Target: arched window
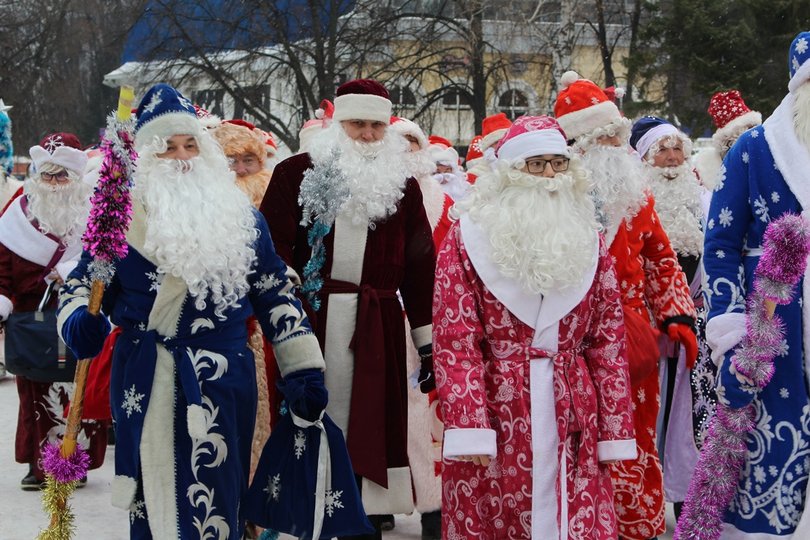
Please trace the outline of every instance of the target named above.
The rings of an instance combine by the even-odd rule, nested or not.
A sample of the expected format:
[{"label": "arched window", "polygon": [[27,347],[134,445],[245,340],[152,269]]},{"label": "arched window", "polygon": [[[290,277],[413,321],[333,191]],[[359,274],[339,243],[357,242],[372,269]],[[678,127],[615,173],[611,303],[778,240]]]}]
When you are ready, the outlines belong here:
[{"label": "arched window", "polygon": [[516,118],[527,113],[529,105],[527,96],[523,93],[517,90],[512,89],[506,91],[499,97],[498,106],[499,111],[505,113],[509,119],[514,121]]},{"label": "arched window", "polygon": [[470,109],[470,101],[467,94],[455,88],[450,88],[442,94],[442,103],[445,109],[452,110]]},{"label": "arched window", "polygon": [[389,97],[394,109],[395,113],[398,113],[405,110],[413,110],[416,106],[416,98],[413,92],[406,86],[401,86],[395,85],[390,87],[389,92]]}]

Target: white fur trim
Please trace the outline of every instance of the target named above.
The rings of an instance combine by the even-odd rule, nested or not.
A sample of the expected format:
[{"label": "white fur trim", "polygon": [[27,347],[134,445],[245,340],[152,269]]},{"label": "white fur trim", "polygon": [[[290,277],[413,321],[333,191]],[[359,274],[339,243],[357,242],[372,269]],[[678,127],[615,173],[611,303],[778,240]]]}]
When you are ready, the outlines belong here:
[{"label": "white fur trim", "polygon": [[[561,468],[558,451],[559,441],[556,419],[554,392],[554,372],[553,363],[549,358],[534,359],[530,360],[529,370],[531,431],[532,465],[532,538],[559,538],[557,532],[549,535],[549,531],[557,531],[558,500],[556,488]],[[560,487],[560,501],[568,498],[564,481]],[[563,462],[567,458],[563,450]]]},{"label": "white fur trim", "polygon": [[642,160],[644,160],[648,151],[652,147],[655,142],[664,137],[672,135],[676,135],[680,132],[674,125],[667,123],[660,124],[648,130],[636,143],[636,150]]},{"label": "white fur trim", "polygon": [[599,441],[597,444],[597,451],[599,462],[622,460],[633,460],[638,458],[637,447],[635,439],[623,440]]},{"label": "white fur trim", "polygon": [[62,261],[56,264],[55,268],[60,277],[64,280],[66,280],[69,274],[75,269],[78,264],[78,260],[74,260]]},{"label": "white fur trim", "polygon": [[525,159],[529,157],[550,154],[568,156],[570,155],[566,140],[557,129],[545,129],[539,130],[524,132],[505,141],[497,151],[497,156],[501,159],[512,161]]},{"label": "white fur trim", "polygon": [[759,126],[762,122],[762,114],[756,111],[750,111],[735,118],[729,122],[722,128],[718,129],[712,136],[712,140],[714,144],[719,145],[729,138],[734,136],[740,128],[747,126]]},{"label": "white fur trim", "polygon": [[428,324],[411,330],[411,336],[415,345],[417,349],[425,345],[432,343],[432,324]]},{"label": "white fur trim", "polygon": [[203,127],[199,120],[193,115],[186,112],[171,112],[156,117],[142,126],[135,134],[135,147],[136,151],[140,152],[144,146],[152,141],[154,137],[159,137],[163,139],[169,138],[175,135],[190,135],[198,138],[202,133]]},{"label": "white fur trim", "polygon": [[726,353],[738,345],[746,333],[746,315],[742,313],[726,313],[709,319],[706,326],[706,340],[708,345],[712,351],[712,359],[717,366],[724,358]]},{"label": "white fur trim", "polygon": [[582,109],[565,114],[556,119],[564,131],[568,139],[575,139],[599,127],[615,122],[620,121],[622,117],[616,105],[611,101],[605,101],[584,109]]},{"label": "white fur trim", "polygon": [[11,204],[6,211],[0,218],[0,242],[12,252],[24,259],[43,267],[49,263],[57,248],[57,243],[40,232],[28,219],[22,209],[21,202],[22,198],[18,197]]},{"label": "white fur trim", "polygon": [[476,166],[476,164],[483,162],[483,157],[479,157],[481,158],[477,158],[466,160],[464,164],[465,167],[468,172],[471,172],[471,169]]},{"label": "white fur trim", "polygon": [[712,191],[717,183],[717,179],[722,162],[719,151],[713,146],[702,149],[693,160],[694,165],[697,171],[703,186]]},{"label": "white fur trim", "polygon": [[134,502],[137,488],[137,483],[135,479],[130,477],[115,475],[111,484],[111,504],[116,507],[125,510],[130,510]]},{"label": "white fur trim", "polygon": [[495,145],[501,140],[508,130],[507,128],[501,128],[490,133],[482,137],[482,138],[479,142],[479,147],[483,154],[486,150]]},{"label": "white fur trim", "polygon": [[430,146],[427,138],[422,129],[415,123],[409,119],[400,117],[400,119],[389,126],[391,130],[404,136],[407,135],[411,135],[417,139],[420,149],[425,149]]},{"label": "white fur trim", "polygon": [[192,439],[201,440],[205,440],[208,435],[206,425],[205,412],[201,406],[196,404],[191,404],[187,406],[187,430]]},{"label": "white fur trim", "polygon": [[389,124],[392,111],[392,104],[390,100],[383,97],[371,94],[345,94],[334,99],[334,108],[333,121],[354,120],[366,120],[383,122]]},{"label": "white fur trim", "polygon": [[445,430],[444,434],[443,455],[444,458],[452,459],[460,456],[475,455],[486,455],[492,457],[497,457],[496,434],[494,429],[476,428],[452,428]]},{"label": "white fur trim", "polygon": [[443,163],[451,165],[457,165],[459,157],[457,151],[452,147],[448,147],[441,145],[434,144],[429,147],[430,155],[434,162],[439,163]]},{"label": "white fur trim", "polygon": [[791,94],[795,94],[798,89],[810,79],[810,60],[806,60],[799,68],[791,78],[788,85],[788,89]]},{"label": "white fur trim", "polygon": [[810,169],[810,149],[800,142],[796,136],[793,115],[793,107],[796,97],[792,94],[787,94],[783,100],[773,113],[763,124],[764,135],[779,171],[782,175],[789,188],[804,209],[810,209],[810,184],[805,176]]},{"label": "white fur trim", "polygon": [[361,498],[366,515],[397,514],[411,514],[414,507],[410,467],[399,467],[387,469],[387,489],[365,478],[362,479]]},{"label": "white fur trim", "polygon": [[63,167],[75,173],[79,176],[83,176],[88,159],[87,154],[81,150],[67,146],[62,146],[55,148],[52,154],[44,148],[40,146],[32,146],[29,151],[35,170],[41,170],[43,165],[49,163]]},{"label": "white fur trim", "polygon": [[314,334],[305,334],[290,338],[279,343],[273,343],[272,345],[276,360],[282,377],[299,370],[312,368],[324,370],[325,364],[318,340]]},{"label": "white fur trim", "polygon": [[5,321],[13,310],[13,304],[9,298],[3,295],[0,295],[0,321]]},{"label": "white fur trim", "polygon": [[299,132],[299,153],[305,152],[308,150],[311,143],[314,137],[325,128],[320,124],[303,127]]},{"label": "white fur trim", "polygon": [[438,224],[444,214],[446,195],[442,187],[435,179],[432,175],[426,175],[417,179],[422,195],[423,205],[432,231],[434,231]]}]

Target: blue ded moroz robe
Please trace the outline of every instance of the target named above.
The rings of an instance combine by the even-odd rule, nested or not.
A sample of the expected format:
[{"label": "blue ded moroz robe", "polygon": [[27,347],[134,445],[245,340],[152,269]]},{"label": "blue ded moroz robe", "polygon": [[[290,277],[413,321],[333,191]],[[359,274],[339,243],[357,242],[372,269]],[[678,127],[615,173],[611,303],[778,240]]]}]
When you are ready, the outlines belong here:
[{"label": "blue ded moroz robe", "polygon": [[774,360],[775,373],[769,384],[760,392],[741,381],[730,370],[732,353],[745,334],[745,294],[753,290],[754,272],[762,251],[762,237],[769,223],[787,212],[806,214],[810,208],[810,150],[798,140],[794,132],[792,111],[793,97],[790,93],[769,119],[742,135],[726,156],[712,200],[706,227],[704,266],[707,275],[704,291],[709,307],[706,336],[718,363],[717,399],[736,409],[754,403],[755,428],[748,438],[748,452],[736,492],[726,515],[723,539],[810,539],[810,517],[806,502],[810,461],[810,398],[808,394],[808,346],[810,342],[810,281],[805,273],[790,304],[777,307],[776,314],[784,321],[785,337],[780,353]]},{"label": "blue ded moroz robe", "polygon": [[[257,256],[248,279],[250,290],[236,308],[227,308],[220,319],[214,312],[213,301],[207,301],[204,309],[198,310],[182,279],[158,273],[155,262],[144,254],[145,214],[141,205],[134,203],[132,224],[127,234],[129,254],[115,264],[116,274],[104,294],[103,311],[122,331],[113,353],[110,395],[112,411],[116,424],[116,473],[112,488],[112,504],[130,511],[131,538],[184,539],[188,538],[241,539],[244,528],[241,506],[247,491],[251,441],[257,403],[254,357],[248,347],[247,318],[255,313],[276,354],[282,376],[301,369],[324,367],[321,352],[287,275],[287,267],[276,254],[264,218],[254,211],[258,236],[254,246]],[[60,298],[59,329],[78,306],[88,304],[90,255],[85,251],[77,268],[71,273]]]}]

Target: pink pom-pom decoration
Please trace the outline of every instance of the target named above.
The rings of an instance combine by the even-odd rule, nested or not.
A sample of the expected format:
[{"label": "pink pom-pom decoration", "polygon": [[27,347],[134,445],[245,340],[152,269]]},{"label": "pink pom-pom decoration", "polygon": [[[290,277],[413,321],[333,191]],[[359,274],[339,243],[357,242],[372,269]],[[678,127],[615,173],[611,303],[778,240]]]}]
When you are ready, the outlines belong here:
[{"label": "pink pom-pom decoration", "polygon": [[44,472],[55,479],[58,483],[68,483],[79,480],[86,476],[89,469],[90,459],[88,454],[81,446],[77,446],[74,452],[67,458],[62,457],[60,446],[55,444],[47,444],[42,451],[42,467]]}]

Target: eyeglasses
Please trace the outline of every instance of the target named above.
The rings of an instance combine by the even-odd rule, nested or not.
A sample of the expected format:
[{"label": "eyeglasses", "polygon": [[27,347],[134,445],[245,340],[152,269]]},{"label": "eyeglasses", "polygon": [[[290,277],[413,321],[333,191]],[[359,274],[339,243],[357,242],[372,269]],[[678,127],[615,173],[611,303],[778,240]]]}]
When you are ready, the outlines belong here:
[{"label": "eyeglasses", "polygon": [[46,181],[51,181],[64,182],[68,180],[68,173],[65,169],[55,173],[47,173],[45,172],[41,173],[41,178]]},{"label": "eyeglasses", "polygon": [[562,157],[557,157],[550,159],[534,158],[526,160],[526,166],[529,173],[542,173],[545,169],[547,164],[550,164],[554,172],[563,172],[568,170],[570,159]]}]

